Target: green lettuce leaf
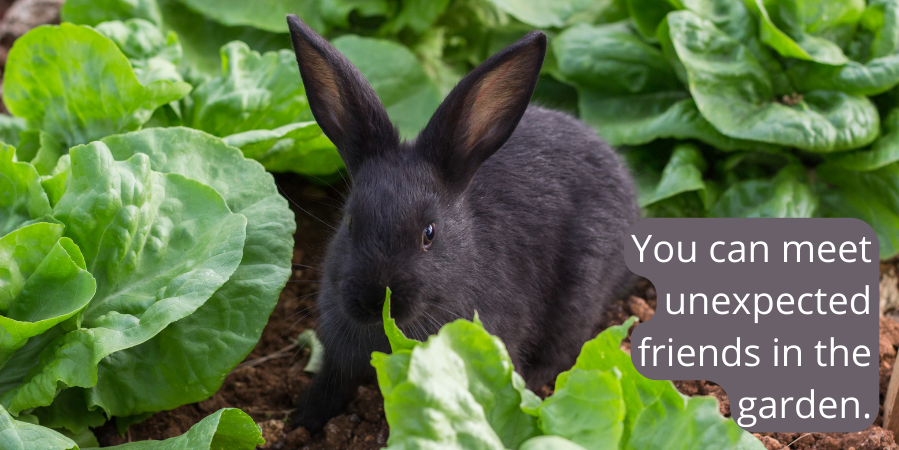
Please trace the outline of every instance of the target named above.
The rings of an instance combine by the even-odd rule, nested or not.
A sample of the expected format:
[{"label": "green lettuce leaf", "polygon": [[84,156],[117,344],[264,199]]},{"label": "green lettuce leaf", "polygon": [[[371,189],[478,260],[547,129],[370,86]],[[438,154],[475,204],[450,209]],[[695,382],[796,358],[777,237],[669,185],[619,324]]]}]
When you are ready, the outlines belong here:
[{"label": "green lettuce leaf", "polygon": [[220,449],[251,450],[266,443],[261,434],[261,430],[246,413],[234,408],[224,408],[208,416],[193,426],[183,435],[162,441],[143,441],[108,447],[117,450],[216,450]]},{"label": "green lettuce leaf", "polygon": [[319,11],[328,28],[334,27],[345,28],[350,28],[354,26],[350,21],[351,14],[355,16],[354,18],[377,19],[372,22],[386,18],[396,18],[398,9],[410,10],[405,15],[414,14],[421,13],[430,7],[440,8],[441,0],[431,1],[432,5],[424,5],[422,0],[416,0],[404,1],[402,5],[392,0],[320,0]]},{"label": "green lettuce leaf", "polygon": [[191,94],[189,104],[185,112],[185,124],[220,137],[257,129],[271,130],[292,123],[313,120],[297,66],[294,52],[287,50],[260,54],[241,42],[232,42],[221,48],[221,65],[223,73],[219,76],[210,79],[196,88]]},{"label": "green lettuce leaf", "polygon": [[[388,442],[391,448],[417,448],[438,444],[443,448],[474,449],[495,449],[516,448],[527,439],[538,434],[537,418],[522,411],[521,405],[532,401],[535,395],[525,389],[523,380],[514,371],[509,357],[501,341],[487,332],[480,323],[458,320],[447,325],[424,343],[417,343],[389,330],[400,331],[393,325],[386,325],[393,344],[400,342],[391,355],[375,352],[372,359],[385,400],[385,412],[392,431]],[[389,315],[389,301],[385,301],[385,314]]]},{"label": "green lettuce leaf", "polygon": [[16,148],[0,143],[0,237],[18,228],[27,221],[38,218],[51,213],[49,200],[40,183],[40,176],[35,167],[28,163],[16,161]]},{"label": "green lettuce leaf", "polygon": [[286,172],[291,171],[315,178],[329,176],[344,168],[345,166],[333,143],[324,135],[320,127],[314,122],[301,122],[283,126],[272,130],[254,130],[236,134],[223,138],[227,144],[241,149],[246,157],[256,159],[270,172]]},{"label": "green lettuce leaf", "polygon": [[27,130],[21,132],[18,147],[16,150],[16,155],[17,159],[30,162],[35,168],[41,176],[49,175],[57,165],[60,157],[65,154],[67,148],[60,142],[44,131],[38,130]]},{"label": "green lettuce leaf", "polygon": [[656,31],[659,25],[668,13],[676,9],[674,5],[669,1],[647,0],[627,0],[627,5],[628,11],[637,29],[645,40],[652,42],[656,40]]},{"label": "green lettuce leaf", "polygon": [[615,369],[608,371],[575,369],[569,373],[565,385],[544,401],[539,410],[540,426],[544,434],[560,436],[591,450],[619,449],[623,433],[626,409],[621,384],[619,379],[621,374]]},{"label": "green lettuce leaf", "polygon": [[585,448],[567,439],[557,436],[551,436],[544,435],[540,436],[537,436],[527,440],[519,448],[519,450],[586,450]]},{"label": "green lettuce leaf", "polygon": [[512,371],[511,362],[500,341],[486,332],[477,317],[471,322],[461,319],[448,324],[424,343],[407,339],[389,314],[389,294],[384,306],[385,331],[392,346],[392,355],[375,352],[372,360],[385,401],[385,411],[391,428],[390,449],[435,448],[496,449],[515,448],[536,449],[666,449],[687,450],[697,448],[760,450],[765,447],[731,420],[721,417],[714,398],[686,398],[678,392],[670,381],[649,380],[637,372],[629,355],[619,348],[636,318],[631,318],[622,325],[609,328],[585,344],[574,367],[558,376],[554,394],[543,401],[522,387],[524,381]]},{"label": "green lettuce leaf", "polygon": [[667,154],[660,149],[644,148],[632,149],[624,155],[635,174],[635,181],[638,193],[638,202],[644,209],[644,217],[704,217],[717,199],[720,189],[716,181],[702,178],[707,168],[706,160],[697,147],[691,143],[678,143],[674,148],[664,166],[659,168],[655,167],[658,162],[649,162],[646,158],[653,159],[658,158],[658,154]]},{"label": "green lettuce leaf", "polygon": [[569,371],[561,373],[555,382],[557,392],[566,388],[577,373],[587,371],[604,371],[617,370],[620,374],[621,393],[626,407],[621,442],[627,443],[620,448],[648,450],[659,448],[685,450],[700,448],[731,449],[764,449],[763,445],[748,433],[740,429],[733,420],[723,418],[718,411],[716,399],[707,397],[686,398],[678,392],[670,381],[647,379],[637,372],[629,355],[620,349],[621,342],[636,319],[632,317],[622,325],[610,327],[585,344],[574,367]]},{"label": "green lettuce leaf", "polygon": [[755,32],[755,23],[752,19],[750,12],[745,3],[741,1],[734,2],[726,0],[678,0],[683,5],[677,9],[685,9],[693,12],[699,16],[710,21],[719,29],[731,37],[745,44],[757,39]]},{"label": "green lettuce leaf", "polygon": [[[101,0],[99,5],[92,0],[67,0],[62,12],[64,21],[93,26],[108,21],[126,21],[130,19],[144,19],[157,25],[167,32],[176,32],[185,56],[183,66],[196,69],[202,74],[214,75],[222,70],[218,52],[224,44],[237,40],[247,43],[252,49],[263,52],[290,48],[289,34],[283,33],[274,33],[247,26],[226,26],[207,17],[176,0]],[[286,23],[282,14],[279,19]]]},{"label": "green lettuce leaf", "polygon": [[895,0],[876,0],[871,2],[865,10],[859,22],[860,28],[854,41],[848,46],[854,60],[840,66],[831,66],[803,61],[798,61],[789,68],[788,73],[793,84],[801,91],[820,89],[837,90],[848,93],[871,96],[885,92],[899,84],[899,20],[899,3]]},{"label": "green lettuce leaf", "polygon": [[405,334],[397,325],[396,320],[392,318],[390,313],[391,309],[390,305],[392,292],[388,287],[382,316],[386,335],[390,344],[393,353],[405,350],[411,350],[418,346],[421,342],[408,338]]},{"label": "green lettuce leaf", "polygon": [[[775,93],[779,95],[789,94],[794,92],[785,73],[782,65],[770,49],[763,44],[756,33],[758,27],[745,3],[740,1],[720,0],[685,0],[673,2],[677,8],[690,11],[698,16],[711,22],[720,30],[735,40],[741,42],[750,53],[754,56],[769,75]],[[667,23],[664,19],[657,29],[655,36],[663,48],[663,52],[670,62],[678,71],[678,75],[685,84],[689,84],[686,74],[671,44],[670,33]]]},{"label": "green lettuce leaf", "polygon": [[855,40],[849,47],[855,60],[840,66],[831,66],[803,61],[798,61],[789,68],[788,73],[793,84],[801,91],[820,89],[841,91],[845,93],[871,96],[885,92],[899,84],[899,9],[899,3],[895,0],[874,0],[867,6],[859,22],[860,29]]},{"label": "green lettuce leaf", "polygon": [[71,170],[65,192],[54,207],[53,216],[66,227],[65,235],[81,248],[87,269],[97,279],[97,292],[83,313],[81,327],[56,338],[40,351],[39,361],[32,362],[20,382],[1,396],[0,401],[13,415],[27,408],[50,405],[60,386],[91,388],[97,383],[97,364],[107,356],[147,341],[171,324],[195,312],[229,279],[241,261],[246,235],[246,217],[231,212],[219,193],[208,186],[176,174],[164,174],[150,170],[149,156],[140,154],[122,162],[115,162],[105,144],[96,142],[71,149]]},{"label": "green lettuce leaf", "polygon": [[174,83],[164,80],[155,81],[145,86],[138,81],[127,59],[113,42],[91,28],[63,23],[60,27],[46,26],[36,28],[17,40],[10,52],[6,67],[3,94],[3,101],[14,115],[27,119],[29,128],[43,130],[68,147],[86,143],[116,133],[135,130],[148,120],[157,107],[180,98],[189,92],[191,86],[182,82]]},{"label": "green lettuce leaf", "polygon": [[0,404],[0,443],[4,450],[79,450],[78,445],[72,440],[58,432],[32,423],[16,420]]},{"label": "green lettuce leaf", "polygon": [[650,404],[638,415],[630,441],[625,448],[629,450],[650,450],[662,448],[676,450],[709,449],[760,450],[765,448],[762,443],[741,429],[730,419],[723,418],[720,414],[716,399],[712,397],[679,398],[674,395],[667,395]]},{"label": "green lettuce leaf", "polygon": [[797,0],[755,0],[748,2],[760,17],[759,33],[761,40],[773,48],[783,56],[832,65],[843,65],[849,61],[838,44],[824,37],[817,36],[838,27],[853,26],[858,21],[865,7],[863,0],[820,0],[816,2]]},{"label": "green lettuce leaf", "polygon": [[[238,409],[224,408],[208,416],[193,426],[183,435],[162,441],[143,441],[108,447],[109,449],[124,450],[251,450],[265,443],[259,428],[250,417]],[[4,450],[77,450],[81,447],[73,440],[54,430],[38,425],[15,419],[0,405],[0,442]]]},{"label": "green lettuce leaf", "polygon": [[785,218],[797,217],[802,218],[815,217],[818,209],[818,198],[809,184],[805,169],[800,164],[786,166],[772,179],[756,179],[741,181],[729,187],[721,196],[709,213],[710,217],[733,217],[756,218],[761,217],[776,218],[780,217]]},{"label": "green lettuce leaf", "polygon": [[871,101],[865,97],[830,91],[813,91],[805,94],[795,106],[775,102],[772,82],[767,72],[753,55],[740,43],[719,30],[711,23],[688,11],[674,11],[667,18],[672,44],[690,79],[690,90],[700,112],[721,132],[731,137],[765,142],[823,153],[857,148],[868,144],[876,139],[879,129],[879,115]]},{"label": "green lettuce leaf", "polygon": [[32,337],[43,333],[52,327],[74,316],[83,310],[94,295],[96,283],[91,274],[86,271],[84,258],[76,245],[69,238],[62,238],[64,227],[58,224],[37,223],[19,229],[0,238],[0,368]]},{"label": "green lettuce leaf", "polygon": [[121,21],[135,18],[147,20],[158,25],[162,23],[161,14],[156,0],[66,0],[61,11],[62,21],[94,26],[104,22],[116,20]]},{"label": "green lettuce leaf", "polygon": [[894,163],[869,171],[850,170],[831,164],[825,164],[818,168],[816,175],[823,184],[820,190],[822,217],[853,217],[864,221],[874,229],[878,237],[880,258],[887,259],[899,253],[899,235],[896,231],[899,227],[899,163]]},{"label": "green lettuce leaf", "polygon": [[645,43],[628,27],[618,23],[595,26],[580,24],[567,29],[553,40],[553,49],[557,59],[559,72],[570,82],[582,89],[590,89],[614,97],[663,92],[686,92],[678,80],[658,49]]},{"label": "green lettuce leaf", "polygon": [[22,118],[11,116],[7,114],[0,114],[0,142],[14,146],[18,146],[19,138],[19,133],[26,129],[26,121]]},{"label": "green lettuce leaf", "polygon": [[790,67],[787,72],[793,85],[800,91],[823,90],[834,90],[844,92],[848,94],[871,96],[886,92],[899,84],[899,55],[892,55],[875,59],[863,64],[853,61],[837,67],[814,63],[798,62]]},{"label": "green lettuce leaf", "polygon": [[309,349],[309,358],[303,370],[309,373],[316,373],[320,371],[324,360],[324,349],[323,345],[316,335],[314,330],[310,328],[305,330],[297,336],[296,341],[301,349]]},{"label": "green lettuce leaf", "polygon": [[663,396],[681,398],[670,381],[652,380],[645,378],[636,371],[629,355],[620,350],[621,341],[627,336],[628,330],[635,322],[635,318],[631,318],[623,324],[606,329],[595,338],[585,343],[572,369],[562,373],[556,378],[556,390],[562,389],[566,386],[568,379],[573,371],[578,370],[587,371],[592,370],[609,371],[615,368],[622,374],[620,379],[622,394],[626,407],[625,417],[623,423],[622,442],[628,442],[633,431],[634,424],[640,412],[649,404],[654,402]]},{"label": "green lettuce leaf", "polygon": [[93,431],[89,430],[79,434],[70,433],[66,430],[59,431],[65,436],[71,439],[81,448],[94,448],[101,447]]},{"label": "green lettuce leaf", "polygon": [[689,93],[680,83],[659,49],[646,44],[629,28],[619,23],[599,26],[579,25],[568,28],[551,41],[557,59],[560,74],[577,88],[580,115],[582,120],[595,128],[612,145],[640,145],[662,138],[697,139],[724,150],[763,148],[764,144],[732,138],[721,133],[701,115]]},{"label": "green lettuce leaf", "polygon": [[801,25],[805,31],[816,36],[820,36],[830,40],[839,45],[845,44],[847,38],[853,34],[860,19],[866,8],[866,0],[789,0],[795,3]]},{"label": "green lettuce leaf", "polygon": [[[99,446],[99,444],[87,445],[87,440],[91,438],[96,439],[91,428],[97,428],[107,423],[107,416],[99,409],[89,410],[86,405],[83,390],[78,388],[70,388],[61,390],[50,406],[35,409],[31,411],[40,425],[60,432],[71,438],[82,446]],[[57,327],[63,329],[69,328],[64,326]],[[20,412],[19,417],[24,415]],[[115,425],[118,425],[118,418]]]},{"label": "green lettuce leaf", "polygon": [[438,18],[446,9],[449,4],[449,0],[408,0],[401,2],[399,12],[381,27],[386,33],[397,34],[406,28],[418,33],[423,33],[427,32]]},{"label": "green lettuce leaf", "polygon": [[868,4],[859,22],[860,28],[859,34],[863,36],[870,33],[871,42],[866,59],[875,59],[895,54],[899,48],[899,0],[871,0]]},{"label": "green lettuce leaf", "polygon": [[290,274],[296,223],[286,201],[279,193],[272,177],[258,163],[243,158],[239,150],[227,146],[219,139],[199,131],[185,128],[151,129],[102,139],[116,160],[127,160],[135,155],[147,155],[152,169],[157,172],[182,175],[212,187],[221,195],[231,212],[246,216],[246,242],[240,264],[226,282],[194,313],[168,326],[152,339],[142,344],[116,353],[99,364],[99,382],[87,392],[90,404],[100,406],[111,414],[121,416],[168,409],[208,398],[220,388],[227,374],[254,348]]},{"label": "green lettuce leaf", "polygon": [[[226,44],[236,40],[246,43],[255,51],[263,52],[289,49],[291,45],[289,35],[285,33],[275,33],[248,26],[226,26],[188,7],[177,0],[156,0],[163,16],[163,30],[176,32],[184,52],[184,65],[206,75],[215,76],[221,73],[220,49]],[[286,20],[283,15],[279,18],[286,24]]]},{"label": "green lettuce leaf", "polygon": [[[176,0],[191,9],[223,25],[231,27],[248,26],[271,33],[285,33],[289,32],[285,18],[286,14],[297,14],[311,27],[320,33],[327,33],[333,26],[348,27],[351,13],[367,18],[379,16],[396,16],[397,2],[386,0],[312,0],[298,3],[291,0],[264,0],[260,3],[250,3],[233,0],[218,1],[212,0]],[[398,15],[403,17],[404,24],[418,19],[422,16],[434,16],[434,10],[441,11],[441,2],[445,8],[446,0],[426,2],[404,2]]]},{"label": "green lettuce leaf", "polygon": [[[442,97],[436,84],[427,74],[413,53],[407,48],[397,43],[385,40],[348,35],[344,35],[332,41],[333,46],[349,59],[359,70],[368,81],[378,96],[393,123],[397,126],[404,137],[414,137],[426,124],[441,102]],[[389,65],[383,62],[390,61]]]},{"label": "green lettuce leaf", "polygon": [[892,110],[883,122],[883,134],[868,148],[856,151],[829,155],[824,162],[827,167],[858,171],[868,171],[875,170],[893,163],[899,161],[899,107]]},{"label": "green lettuce leaf", "polygon": [[659,182],[652,194],[639,200],[642,208],[686,192],[705,191],[706,185],[703,179],[703,173],[706,169],[706,162],[696,146],[691,144],[679,144],[674,150],[670,159],[663,171]]},{"label": "green lettuce leaf", "polygon": [[172,31],[164,35],[156,24],[142,19],[132,19],[125,21],[111,21],[102,23],[96,26],[95,30],[114,42],[130,61],[139,82],[145,86],[160,79],[179,83],[183,79],[177,67],[182,57],[182,50],[176,34]]},{"label": "green lettuce leaf", "polygon": [[658,27],[662,24],[668,13],[675,10],[690,10],[703,18],[711,21],[721,30],[735,39],[744,43],[756,39],[754,23],[751,19],[749,11],[743,1],[715,0],[668,0],[664,1],[652,0],[628,0],[628,9],[633,20],[638,29],[645,39],[652,42],[657,40]]},{"label": "green lettuce leaf", "polygon": [[614,1],[576,0],[548,0],[540,1],[518,0],[489,0],[497,7],[524,23],[538,28],[561,27],[579,22],[594,22],[605,10],[614,7]]},{"label": "green lettuce leaf", "polygon": [[643,42],[629,27],[618,24],[594,26],[581,24],[566,29],[550,42],[556,59],[559,74],[577,88],[580,118],[595,128],[612,145],[639,145],[681,130],[695,129],[695,127],[683,127],[682,113],[666,116],[666,112],[689,99],[689,94],[676,79],[674,72],[664,60],[659,50]]},{"label": "green lettuce leaf", "polygon": [[249,26],[270,32],[283,33],[289,32],[285,18],[287,14],[296,14],[300,17],[311,27],[320,33],[327,32],[327,25],[322,15],[321,7],[327,2],[319,0],[314,0],[299,2],[292,0],[262,0],[251,2],[239,0],[177,0],[186,6],[222,24],[229,26]]},{"label": "green lettuce leaf", "polygon": [[65,192],[66,184],[70,173],[71,159],[69,155],[65,154],[58,159],[57,164],[48,176],[42,176],[41,181],[41,185],[49,198],[51,207],[56,205]]}]

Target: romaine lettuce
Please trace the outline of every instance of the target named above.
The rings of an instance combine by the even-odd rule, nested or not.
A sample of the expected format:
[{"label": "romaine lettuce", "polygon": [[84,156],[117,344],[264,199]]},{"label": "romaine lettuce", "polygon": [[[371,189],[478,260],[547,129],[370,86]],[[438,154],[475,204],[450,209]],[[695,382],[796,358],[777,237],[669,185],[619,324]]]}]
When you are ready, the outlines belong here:
[{"label": "romaine lettuce", "polygon": [[28,128],[45,131],[67,147],[84,144],[109,135],[136,130],[149,119],[154,110],[160,106],[183,97],[191,90],[187,83],[161,80],[142,85],[136,76],[129,61],[113,42],[91,28],[64,23],[59,26],[46,26],[38,27],[17,40],[10,51],[6,66],[3,94],[3,102],[13,115],[26,119]]},{"label": "romaine lettuce", "polygon": [[486,331],[475,315],[474,322],[460,319],[446,325],[424,343],[408,339],[389,316],[390,294],[389,289],[384,306],[385,330],[393,350],[391,355],[375,352],[372,360],[385,401],[385,412],[392,431],[388,443],[391,449],[451,448],[466,449],[542,449],[546,448],[587,449],[710,449],[759,450],[765,448],[760,442],[729,419],[719,416],[716,399],[705,397],[688,398],[677,392],[670,381],[649,380],[636,371],[629,356],[619,346],[636,319],[632,318],[622,325],[611,327],[586,344],[572,369],[557,376],[554,394],[542,401],[524,386],[501,342]]},{"label": "romaine lettuce", "polygon": [[[162,441],[143,441],[119,445],[105,448],[120,450],[251,450],[265,443],[260,430],[250,417],[241,411],[233,408],[224,408],[212,414],[193,426],[183,435]],[[0,405],[0,443],[4,450],[78,450],[87,447],[80,446],[72,439],[56,431],[24,421],[18,421]]]}]

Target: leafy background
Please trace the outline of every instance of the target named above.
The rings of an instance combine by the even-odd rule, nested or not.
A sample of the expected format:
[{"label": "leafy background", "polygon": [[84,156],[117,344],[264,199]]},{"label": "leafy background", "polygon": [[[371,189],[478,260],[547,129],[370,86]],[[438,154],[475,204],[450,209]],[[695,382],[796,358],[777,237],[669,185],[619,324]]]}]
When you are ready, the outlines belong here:
[{"label": "leafy background", "polygon": [[576,114],[625,155],[639,184],[641,205],[648,217],[857,217],[869,223],[878,234],[883,259],[899,253],[899,139],[895,137],[899,76],[899,4],[894,0],[547,0],[320,0],[314,1],[268,0],[264,2],[183,0],[68,0],[63,9],[63,20],[94,26],[109,20],[125,21],[97,26],[124,50],[143,83],[157,80],[186,81],[195,87],[188,96],[156,111],[145,126],[181,124],[221,136],[273,171],[296,171],[327,184],[343,166],[328,142],[313,123],[292,60],[284,15],[294,12],[335,44],[366,75],[404,135],[413,137],[457,80],[479,62],[535,27],[547,32],[552,42],[533,101]]}]

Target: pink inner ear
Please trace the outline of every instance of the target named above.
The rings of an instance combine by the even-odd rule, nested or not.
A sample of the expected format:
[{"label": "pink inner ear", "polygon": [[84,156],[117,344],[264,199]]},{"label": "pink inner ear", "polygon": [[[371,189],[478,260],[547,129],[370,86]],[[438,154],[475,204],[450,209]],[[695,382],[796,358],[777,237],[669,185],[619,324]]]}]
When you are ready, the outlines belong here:
[{"label": "pink inner ear", "polygon": [[480,141],[487,137],[496,129],[497,121],[501,120],[503,115],[513,113],[510,109],[523,84],[527,82],[526,75],[516,64],[517,60],[511,60],[493,70],[480,81],[475,97],[471,103],[470,112],[468,116],[468,130],[466,142],[468,148],[472,148]]},{"label": "pink inner ear", "polygon": [[314,85],[306,88],[308,94],[310,87],[314,89],[325,109],[332,118],[335,125],[340,125],[344,117],[343,103],[341,101],[341,95],[336,78],[336,75],[330,66],[326,61],[317,51],[307,44],[301,47],[301,56],[303,63],[303,69],[307,71],[307,78]]}]

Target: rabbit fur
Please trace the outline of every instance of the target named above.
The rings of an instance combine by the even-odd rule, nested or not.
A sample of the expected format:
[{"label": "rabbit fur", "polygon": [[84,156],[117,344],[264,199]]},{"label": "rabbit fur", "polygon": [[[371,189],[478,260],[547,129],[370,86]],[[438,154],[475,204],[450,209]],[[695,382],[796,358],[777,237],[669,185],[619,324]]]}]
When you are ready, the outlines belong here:
[{"label": "rabbit fur", "polygon": [[623,262],[624,233],[640,217],[633,181],[621,159],[593,130],[569,115],[529,104],[546,52],[546,35],[534,31],[481,64],[453,89],[416,139],[403,142],[376,95],[359,71],[325,40],[295,16],[287,16],[294,47],[313,115],[345,161],[352,183],[341,223],[327,248],[320,291],[318,333],[325,347],[323,366],[299,402],[296,423],[315,431],[344,409],[360,383],[371,381],[375,372],[369,363],[372,351],[390,352],[381,319],[386,287],[392,290],[391,313],[407,336],[421,340],[457,318],[471,319],[476,311],[488,331],[502,339],[517,370],[534,390],[572,366],[584,342],[593,337],[606,303],[629,286],[633,276]]}]

